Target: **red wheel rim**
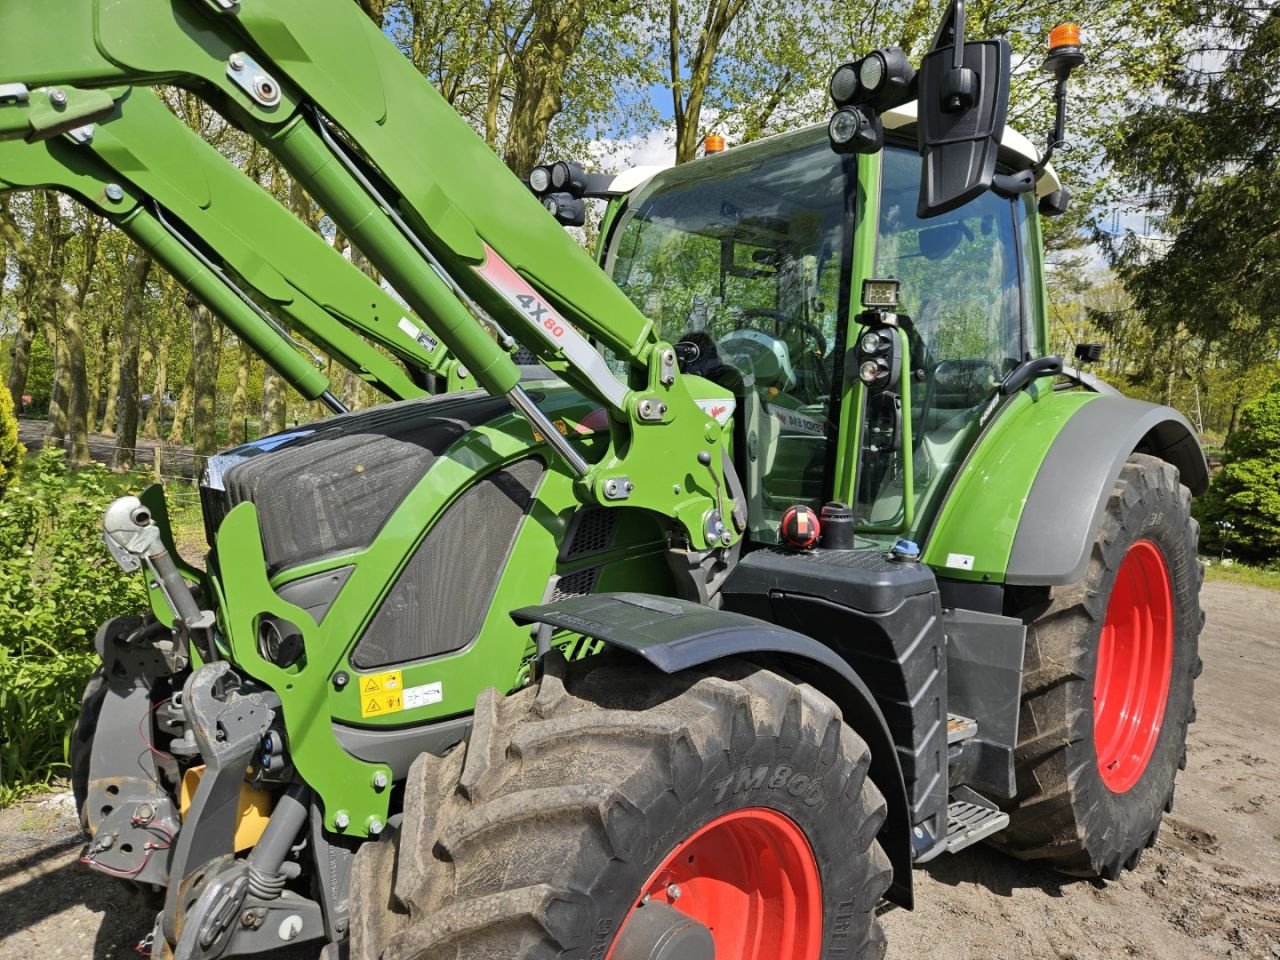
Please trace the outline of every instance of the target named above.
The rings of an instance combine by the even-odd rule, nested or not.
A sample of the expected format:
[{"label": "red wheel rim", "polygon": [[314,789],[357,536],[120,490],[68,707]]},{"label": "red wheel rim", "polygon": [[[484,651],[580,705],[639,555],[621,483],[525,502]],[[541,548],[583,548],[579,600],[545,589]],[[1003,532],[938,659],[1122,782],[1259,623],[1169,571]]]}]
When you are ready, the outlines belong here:
[{"label": "red wheel rim", "polygon": [[1166,711],[1173,654],[1172,590],[1165,560],[1157,545],[1148,540],[1139,540],[1131,546],[1117,573],[1100,638],[1094,689],[1094,737],[1100,776],[1106,786],[1115,793],[1125,793],[1141,778],[1155,749]]},{"label": "red wheel rim", "polygon": [[728,960],[817,960],[820,954],[823,923],[823,902],[820,878],[814,854],[802,830],[788,817],[769,808],[753,807],[737,810],[710,821],[673,850],[647,880],[619,932],[643,902],[650,899],[669,904],[709,929],[715,944],[717,958]]}]

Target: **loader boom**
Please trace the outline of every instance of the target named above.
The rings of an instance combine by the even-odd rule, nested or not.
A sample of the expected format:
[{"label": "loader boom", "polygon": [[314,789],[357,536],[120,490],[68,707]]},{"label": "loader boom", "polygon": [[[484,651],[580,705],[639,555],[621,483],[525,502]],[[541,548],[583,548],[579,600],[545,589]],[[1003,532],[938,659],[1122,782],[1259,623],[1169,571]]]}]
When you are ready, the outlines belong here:
[{"label": "loader boom", "polygon": [[[434,377],[441,386],[457,378],[457,362],[448,356],[446,348],[390,295],[233,166],[173,114],[151,90],[136,89],[121,97],[108,117],[61,136],[29,143],[16,140],[0,142],[0,183],[10,187],[49,186],[74,195],[84,188],[97,190],[79,198],[122,228],[141,246],[151,251],[308,399],[318,399],[329,386],[290,358],[297,350],[280,323],[298,331],[348,369],[392,399],[405,399],[426,393],[401,366],[369,345],[380,344],[406,365]],[[260,251],[271,250],[269,262]]]},{"label": "loader boom", "polygon": [[[483,388],[509,398],[576,476],[582,501],[644,508],[675,519],[681,538],[694,550],[727,549],[740,538],[741,528],[727,520],[722,423],[704,413],[678,369],[674,350],[452,109],[363,14],[347,0],[257,0],[251,5],[193,0],[135,0],[123,5],[93,0],[55,0],[38,10],[8,4],[0,13],[0,84],[27,91],[28,103],[0,106],[0,130],[37,141],[97,121],[106,129],[133,111],[131,88],[171,83],[191,90],[269,149],[363,252]],[[521,386],[512,355],[517,341],[609,412],[611,444],[593,464],[558,433]],[[120,137],[128,170],[181,191],[190,187],[178,152],[160,150],[149,131],[139,138]],[[607,347],[628,371],[623,383],[586,336]],[[5,117],[25,108],[27,125]],[[700,400],[718,391],[701,383]],[[42,27],[51,21],[65,25],[55,33]]]}]

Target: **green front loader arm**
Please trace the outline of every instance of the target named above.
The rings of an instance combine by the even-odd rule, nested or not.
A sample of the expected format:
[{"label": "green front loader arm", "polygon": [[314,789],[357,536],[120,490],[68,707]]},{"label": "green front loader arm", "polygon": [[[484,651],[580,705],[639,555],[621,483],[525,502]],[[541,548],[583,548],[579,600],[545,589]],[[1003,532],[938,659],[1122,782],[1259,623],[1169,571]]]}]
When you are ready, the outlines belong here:
[{"label": "green front loader arm", "polygon": [[[348,0],[254,0],[240,4],[189,0],[47,0],[0,7],[0,82],[31,91],[26,129],[2,116],[16,108],[0,104],[0,128],[39,140],[108,117],[110,103],[75,110],[72,93],[96,94],[119,87],[173,83],[191,89],[272,151],[432,329],[479,385],[510,400],[552,444],[578,476],[579,496],[583,501],[643,508],[675,519],[688,545],[697,550],[731,545],[741,534],[728,516],[722,429],[698,404],[726,393],[679,372],[674,351],[624,295],[374,25]],[[590,464],[554,428],[520,386],[512,337],[610,411],[611,444]],[[187,177],[167,165],[181,160],[156,148],[137,161],[180,186]],[[620,380],[580,330],[611,350],[625,372]]]},{"label": "green front loader arm", "polygon": [[[168,110],[155,94],[145,89],[125,89],[103,120],[50,140],[0,142],[0,182],[11,187],[48,186],[77,194],[125,229],[137,243],[155,253],[185,283],[202,274],[238,303],[229,310],[209,304],[279,370],[279,355],[296,353],[281,330],[264,331],[241,314],[263,310],[302,334],[357,375],[394,400],[424,395],[425,391],[398,365],[368,343],[379,343],[406,364],[436,376],[441,384],[457,378],[457,362],[416,318],[411,319],[395,299],[228,162]],[[314,399],[314,376],[288,372],[281,370],[307,396]],[[71,105],[98,92],[61,88]],[[136,204],[126,196],[126,189],[144,201]],[[251,302],[238,294],[246,289],[254,294]],[[229,273],[236,281],[215,283]]]}]

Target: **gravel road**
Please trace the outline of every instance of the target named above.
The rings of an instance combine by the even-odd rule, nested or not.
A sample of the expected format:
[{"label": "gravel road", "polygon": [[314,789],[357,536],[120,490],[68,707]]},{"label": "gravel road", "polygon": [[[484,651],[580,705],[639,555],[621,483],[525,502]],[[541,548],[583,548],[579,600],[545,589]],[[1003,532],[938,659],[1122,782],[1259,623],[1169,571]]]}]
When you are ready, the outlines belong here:
[{"label": "gravel road", "polygon": [[[1066,960],[1254,958],[1280,960],[1280,724],[1280,593],[1234,584],[1208,583],[1202,597],[1209,618],[1201,645],[1206,667],[1197,687],[1198,721],[1190,730],[1188,767],[1180,778],[1176,804],[1155,846],[1134,871],[1111,883],[1074,880],[1009,859],[980,845],[916,871],[916,911],[889,910],[883,918],[890,942],[889,960],[926,957],[935,960]],[[79,845],[69,801],[50,797],[0,811],[0,958],[102,958],[134,956],[133,947],[150,926],[149,918],[116,883],[94,875],[76,863]],[[275,957],[314,960],[317,950],[300,946]]]}]

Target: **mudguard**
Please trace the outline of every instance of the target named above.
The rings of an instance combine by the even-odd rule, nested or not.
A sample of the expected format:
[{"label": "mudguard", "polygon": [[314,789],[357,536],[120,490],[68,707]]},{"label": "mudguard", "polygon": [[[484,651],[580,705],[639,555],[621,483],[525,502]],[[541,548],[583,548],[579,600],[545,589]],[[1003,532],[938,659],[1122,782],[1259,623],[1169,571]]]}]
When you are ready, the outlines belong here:
[{"label": "mudguard", "polygon": [[1091,547],[1101,523],[1109,494],[1128,456],[1137,451],[1161,458],[1178,468],[1182,482],[1195,496],[1206,492],[1209,480],[1208,467],[1192,426],[1173,409],[1105,393],[1080,407],[1062,426],[1044,458],[1029,491],[1012,545],[1005,583],[1025,585],[1058,585],[1076,582],[1084,575]]},{"label": "mudguard", "polygon": [[551,604],[521,608],[510,614],[518,624],[543,623],[592,637],[641,657],[665,673],[672,674],[728,657],[766,656],[792,675],[829,696],[841,709],[845,721],[862,737],[871,751],[870,777],[885,798],[889,810],[879,839],[893,866],[894,878],[885,899],[909,909],[912,905],[911,868],[914,857],[907,794],[892,737],[870,690],[843,659],[810,637],[749,616],[718,610],[689,601],[636,593],[604,593],[579,596]]}]

